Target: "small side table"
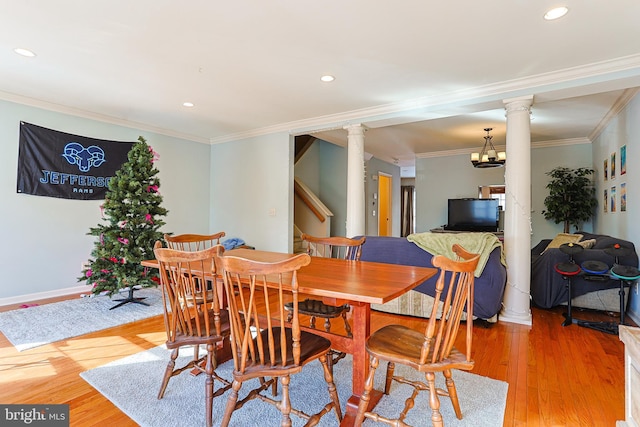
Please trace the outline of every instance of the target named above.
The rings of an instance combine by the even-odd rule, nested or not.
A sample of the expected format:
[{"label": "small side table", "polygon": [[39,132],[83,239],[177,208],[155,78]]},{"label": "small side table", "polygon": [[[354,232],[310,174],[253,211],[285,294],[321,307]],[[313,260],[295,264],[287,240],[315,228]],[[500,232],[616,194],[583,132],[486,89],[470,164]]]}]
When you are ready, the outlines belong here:
[{"label": "small side table", "polygon": [[621,325],[619,327],[619,335],[620,339],[625,345],[625,421],[616,421],[616,427],[640,427],[640,328]]}]

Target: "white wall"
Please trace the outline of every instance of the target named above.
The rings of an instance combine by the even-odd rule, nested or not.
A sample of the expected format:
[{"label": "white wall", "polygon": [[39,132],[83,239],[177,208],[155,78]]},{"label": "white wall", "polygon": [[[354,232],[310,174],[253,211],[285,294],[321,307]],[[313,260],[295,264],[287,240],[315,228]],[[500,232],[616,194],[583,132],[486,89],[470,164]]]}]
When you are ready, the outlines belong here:
[{"label": "white wall", "polygon": [[[292,251],[293,197],[293,138],[284,132],[211,146],[134,129],[0,100],[0,231],[6,242],[0,250],[0,267],[4,274],[0,287],[0,306],[16,298],[30,299],[28,295],[61,294],[66,289],[77,287],[81,262],[87,259],[93,246],[93,237],[85,234],[100,221],[99,201],[76,201],[16,194],[16,184],[19,126],[21,120],[65,132],[103,139],[134,141],[141,135],[160,153],[159,167],[164,206],[169,210],[164,231],[177,233],[226,231],[228,237],[239,237],[260,249],[288,252]],[[556,234],[563,228],[541,218],[545,194],[545,173],[557,165],[582,166],[589,162],[589,148],[592,152],[599,196],[607,184],[602,180],[602,161],[614,151],[618,153],[616,185],[627,183],[627,212],[603,213],[600,207],[593,226],[595,232],[620,237],[640,245],[640,224],[632,219],[640,212],[640,192],[638,185],[640,122],[640,96],[636,96],[592,144],[532,149],[532,205],[533,243]],[[477,197],[478,185],[504,184],[504,168],[481,170],[472,168],[467,155],[422,159],[416,160],[417,232],[446,224],[448,198]],[[346,197],[346,155],[343,148],[331,146],[329,152],[322,154],[323,160],[330,159],[329,166],[344,173],[344,191],[340,185],[324,190],[341,198]],[[620,176],[619,147],[627,145],[627,175]],[[631,309],[636,320],[640,319],[640,298],[632,294]],[[368,163],[367,175],[387,170]],[[344,219],[336,219],[337,226],[344,230]],[[335,214],[340,208],[329,206]]]},{"label": "white wall", "polygon": [[[486,185],[504,185],[505,168],[476,169],[472,167],[468,155],[451,156],[416,159],[416,182],[417,232],[423,232],[447,223],[447,199],[452,198],[478,198],[478,187]],[[544,219],[541,212],[544,208],[544,198],[549,194],[545,187],[549,179],[545,173],[558,166],[577,167],[591,167],[591,144],[577,144],[564,146],[532,149],[531,158],[532,211],[531,215],[532,231],[532,244],[537,244],[541,239],[552,238],[563,230],[563,226]],[[592,231],[591,223],[586,223],[582,229]]]},{"label": "white wall", "polygon": [[[610,122],[593,143],[593,150],[594,168],[597,172],[597,192],[600,202],[594,228],[596,232],[606,234],[633,242],[637,251],[640,251],[640,222],[638,218],[640,214],[640,142],[640,95],[636,95],[621,113]],[[617,193],[617,207],[616,212],[611,212],[610,205],[606,214],[603,210],[603,194],[605,187],[610,193],[612,185],[616,187]],[[632,290],[629,306],[629,313],[636,322],[640,322],[640,295],[635,292],[636,288]],[[609,169],[611,162],[611,153],[616,153],[616,178],[604,181],[604,160],[608,159]],[[620,187],[622,183],[626,183],[627,195],[627,212],[620,211]],[[621,174],[620,155],[620,147],[626,145],[627,157],[626,175]]]},{"label": "white wall", "polygon": [[90,228],[98,225],[101,220],[99,206],[102,201],[80,201],[18,194],[16,190],[19,131],[19,122],[23,121],[68,133],[101,139],[134,142],[141,134],[160,155],[157,165],[161,182],[160,192],[163,196],[163,206],[169,210],[164,231],[183,232],[187,230],[208,232],[209,208],[209,145],[168,137],[141,130],[114,125],[5,101],[0,101],[0,233],[5,241],[0,247],[0,270],[3,274],[0,284],[0,305],[32,299],[28,295],[37,294],[41,297],[62,294],[73,288],[83,287],[84,282],[77,282],[82,262],[87,260],[93,247],[94,237],[86,235]]},{"label": "white wall", "polygon": [[[564,223],[556,224],[551,220],[545,219],[541,212],[545,210],[544,199],[550,194],[546,186],[551,178],[546,173],[557,167],[577,168],[582,167],[592,167],[592,144],[579,144],[540,148],[534,148],[531,152],[531,205],[532,213],[531,217],[533,233],[531,243],[535,246],[541,239],[551,239],[557,234],[563,231]],[[581,231],[593,232],[592,221],[582,224]],[[573,225],[570,231],[575,232]]]},{"label": "white wall", "polygon": [[[318,139],[313,145],[297,163],[295,169],[295,174],[302,179],[304,183],[312,189],[334,214],[331,225],[331,236],[346,236],[347,173],[347,150],[343,147]],[[378,235],[377,217],[373,216],[373,194],[378,192],[378,183],[377,178],[379,171],[392,176],[392,235],[400,237],[400,192],[401,180],[399,167],[372,157],[366,164],[365,189],[366,235]]]},{"label": "white wall", "polygon": [[392,218],[392,236],[400,237],[401,231],[401,218],[400,214],[401,206],[401,186],[400,167],[380,160],[374,157],[366,163],[365,191],[366,229],[367,235],[378,235],[378,217],[373,215],[374,208],[377,215],[379,211],[378,200],[374,200],[373,195],[378,192],[378,188],[379,182],[377,178],[380,172],[391,176],[392,182],[391,206]]},{"label": "white wall", "polygon": [[[546,188],[549,178],[545,173],[558,166],[577,167],[593,167],[595,171],[596,195],[599,205],[592,222],[583,224],[582,230],[613,236],[632,241],[640,251],[640,223],[637,219],[640,214],[640,122],[640,95],[636,95],[631,101],[605,128],[592,144],[580,144],[532,149],[531,163],[532,207],[531,221],[532,225],[532,245],[537,244],[541,239],[551,238],[563,230],[563,226],[544,219],[541,212],[544,208],[544,198],[549,194]],[[477,170],[471,167],[467,155],[416,159],[417,231],[426,231],[447,222],[447,198],[466,197],[477,197],[478,185],[504,184],[504,169]],[[610,191],[614,184],[617,190],[617,212],[603,212],[603,192],[606,187]],[[603,165],[605,158],[610,165],[612,152],[616,153],[616,179],[604,182]],[[634,290],[631,295],[628,314],[636,321],[640,321],[640,297]],[[626,183],[627,195],[627,212],[620,212],[620,183]],[[626,144],[627,173],[621,176],[620,148]]]},{"label": "white wall", "polygon": [[472,166],[469,155],[457,155],[442,157],[422,158],[416,159],[416,232],[424,232],[446,224],[448,212],[448,198],[478,198],[478,186],[493,185],[504,185],[504,168],[477,169]]},{"label": "white wall", "polygon": [[346,148],[324,141],[315,141],[320,146],[319,171],[319,178],[320,188],[317,194],[334,215],[331,220],[331,236],[346,236],[347,200],[347,160],[348,156]]},{"label": "white wall", "polygon": [[210,229],[215,230],[225,230],[227,237],[242,238],[247,244],[262,250],[285,252],[292,252],[293,225],[293,137],[284,132],[275,134],[216,144],[211,147],[211,212]]},{"label": "white wall", "polygon": [[328,143],[321,140],[315,140],[314,142],[297,162],[294,167],[295,176],[301,180],[315,195],[319,195],[321,190],[320,183],[321,176],[320,167],[320,146]]}]

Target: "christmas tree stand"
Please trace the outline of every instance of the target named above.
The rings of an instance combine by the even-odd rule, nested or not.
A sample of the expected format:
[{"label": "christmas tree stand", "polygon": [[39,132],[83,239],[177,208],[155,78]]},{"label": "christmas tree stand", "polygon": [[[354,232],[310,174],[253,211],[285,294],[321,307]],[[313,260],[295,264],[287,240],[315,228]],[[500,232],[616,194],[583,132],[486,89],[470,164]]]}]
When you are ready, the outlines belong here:
[{"label": "christmas tree stand", "polygon": [[119,303],[109,309],[110,310],[120,307],[128,303],[134,303],[141,304],[146,306],[150,305],[143,301],[147,297],[134,297],[133,295],[135,288],[130,286],[129,290],[129,294],[126,298],[113,300]]}]

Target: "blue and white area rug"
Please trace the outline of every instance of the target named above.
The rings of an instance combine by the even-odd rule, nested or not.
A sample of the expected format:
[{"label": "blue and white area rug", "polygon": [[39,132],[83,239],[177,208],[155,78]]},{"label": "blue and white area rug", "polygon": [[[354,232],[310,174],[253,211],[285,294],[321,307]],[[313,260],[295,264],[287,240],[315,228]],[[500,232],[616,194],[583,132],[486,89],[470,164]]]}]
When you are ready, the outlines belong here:
[{"label": "blue and white area rug", "polygon": [[[170,379],[163,399],[158,400],[157,395],[170,354],[163,346],[130,356],[79,374],[84,379],[142,427],[186,426],[204,425],[205,401],[204,375],[193,376],[186,372]],[[446,426],[489,427],[503,426],[508,383],[464,372],[453,371],[464,420],[456,419],[450,400],[441,396],[441,411]],[[291,377],[291,404],[309,414],[317,413],[329,399],[320,363],[316,361],[306,366],[301,373]],[[232,414],[231,426],[240,427],[280,426],[280,411],[256,398]],[[394,382],[392,394],[382,398],[375,410],[382,415],[396,416],[403,410],[405,399],[413,392],[411,387]],[[345,404],[351,392],[351,357],[347,356],[333,367],[335,380],[344,414]],[[431,425],[427,393],[422,391],[406,421],[415,426]],[[214,425],[219,425],[229,391],[214,399]],[[322,417],[319,426],[337,426],[338,422],[333,412]],[[225,378],[231,378],[232,360],[218,367],[217,373]],[[396,364],[396,374],[411,378],[417,378],[415,371]],[[381,365],[376,374],[376,388],[382,390],[386,365]],[[193,354],[189,348],[181,352],[179,363],[184,363],[190,360]],[[293,426],[304,425],[304,420],[292,414]],[[439,387],[444,387],[443,375],[437,375]],[[249,387],[246,383],[240,393],[240,399]],[[370,426],[379,425],[368,420],[363,425]],[[221,384],[215,381],[214,388],[218,388]]]},{"label": "blue and white area rug", "polygon": [[162,294],[159,288],[147,288],[134,291],[134,298],[143,297],[148,306],[135,303],[128,303],[112,310],[109,310],[117,304],[116,299],[128,297],[128,291],[120,295],[114,294],[112,299],[106,296],[76,298],[55,303],[33,306],[0,313],[0,330],[15,347],[18,351],[22,351],[55,342],[162,314],[163,310]]}]

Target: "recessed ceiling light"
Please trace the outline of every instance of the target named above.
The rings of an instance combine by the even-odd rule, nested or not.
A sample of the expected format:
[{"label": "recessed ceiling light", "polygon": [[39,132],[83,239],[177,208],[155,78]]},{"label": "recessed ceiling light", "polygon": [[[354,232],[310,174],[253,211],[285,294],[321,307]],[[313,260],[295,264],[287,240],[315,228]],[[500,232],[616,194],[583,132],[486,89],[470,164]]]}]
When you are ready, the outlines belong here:
[{"label": "recessed ceiling light", "polygon": [[562,7],[558,7],[551,9],[545,13],[544,18],[546,20],[554,20],[559,18],[567,14],[568,10],[568,8],[564,6],[560,6]]},{"label": "recessed ceiling light", "polygon": [[331,82],[335,80],[335,77],[331,75],[325,75],[320,78],[322,82]]},{"label": "recessed ceiling light", "polygon": [[36,55],[33,51],[23,48],[15,48],[14,51],[17,54],[27,57],[35,57]]},{"label": "recessed ceiling light", "polygon": [[191,102],[184,102],[183,105],[184,107],[188,107],[189,108],[194,107],[194,104]]}]

